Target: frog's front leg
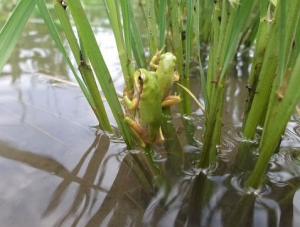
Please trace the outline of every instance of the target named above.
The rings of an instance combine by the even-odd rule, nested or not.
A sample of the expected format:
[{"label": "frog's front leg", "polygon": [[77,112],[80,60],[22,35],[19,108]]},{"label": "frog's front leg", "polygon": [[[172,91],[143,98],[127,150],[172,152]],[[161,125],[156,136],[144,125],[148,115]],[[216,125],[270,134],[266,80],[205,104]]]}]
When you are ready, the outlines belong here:
[{"label": "frog's front leg", "polygon": [[146,134],[145,133],[145,131],[143,129],[136,121],[129,117],[125,117],[124,120],[124,122],[130,126],[131,130],[135,140],[136,140],[137,144],[141,147],[145,147],[146,145],[143,139],[142,140],[142,135]]},{"label": "frog's front leg", "polygon": [[181,100],[180,96],[177,96],[176,94],[174,95],[170,95],[164,98],[161,105],[162,105],[163,108],[169,107],[173,105],[178,104]]},{"label": "frog's front leg", "polygon": [[159,62],[161,55],[165,47],[165,45],[164,45],[161,50],[156,52],[156,53],[151,60],[149,64],[152,68],[157,69],[158,67],[157,61],[158,62]]},{"label": "frog's front leg", "polygon": [[140,100],[136,97],[134,97],[131,101],[127,95],[126,93],[123,97],[123,102],[127,108],[131,110],[136,109],[138,105],[138,100]]}]

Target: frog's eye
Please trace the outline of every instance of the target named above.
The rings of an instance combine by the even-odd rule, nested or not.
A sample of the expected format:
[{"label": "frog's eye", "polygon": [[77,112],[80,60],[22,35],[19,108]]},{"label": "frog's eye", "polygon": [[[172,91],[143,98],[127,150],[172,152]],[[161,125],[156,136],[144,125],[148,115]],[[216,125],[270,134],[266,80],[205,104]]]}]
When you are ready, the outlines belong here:
[{"label": "frog's eye", "polygon": [[140,72],[139,77],[138,75],[138,80],[139,84],[143,84],[145,75]]}]

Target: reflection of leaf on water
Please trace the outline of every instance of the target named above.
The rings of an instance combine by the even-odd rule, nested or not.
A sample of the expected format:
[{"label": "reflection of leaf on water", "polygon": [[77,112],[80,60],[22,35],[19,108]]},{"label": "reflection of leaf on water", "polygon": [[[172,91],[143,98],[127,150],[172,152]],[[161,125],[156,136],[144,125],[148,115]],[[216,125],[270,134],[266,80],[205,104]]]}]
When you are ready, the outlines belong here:
[{"label": "reflection of leaf on water", "polygon": [[[123,223],[127,220],[133,220],[137,223],[142,223],[141,219],[151,197],[143,188],[137,178],[132,175],[133,171],[128,159],[128,154],[125,158],[126,164],[123,162],[113,183],[109,191],[105,190],[100,187],[105,181],[104,176],[106,171],[99,170],[108,170],[107,165],[110,158],[115,157],[115,155],[107,155],[109,144],[108,137],[103,135],[96,137],[93,143],[85,153],[75,167],[70,173],[71,178],[64,178],[55,191],[50,202],[43,215],[46,216],[54,212],[63,202],[63,197],[68,192],[68,188],[72,182],[72,178],[76,178],[83,168],[86,168],[85,173],[80,179],[79,186],[73,201],[70,207],[57,222],[55,226],[64,226],[68,221],[72,220],[72,226],[76,226],[80,222],[84,215],[93,214],[88,221],[87,225],[100,225],[105,220],[111,223]],[[100,192],[105,192],[105,197],[103,201],[99,203]],[[84,165],[87,161],[90,156],[86,167]],[[109,220],[106,219],[113,213]],[[97,183],[93,183],[98,179]]]},{"label": "reflection of leaf on water", "polygon": [[[11,160],[18,161],[33,167],[50,173],[62,178],[67,178],[74,182],[81,184],[81,178],[78,177],[71,174],[62,164],[50,157],[44,156],[39,155],[32,152],[22,150],[18,150],[14,148],[9,147],[1,143],[0,156]],[[95,185],[90,186],[98,190],[104,190],[99,187]]]},{"label": "reflection of leaf on water", "polygon": [[[76,177],[79,172],[83,167],[83,165],[87,158],[90,153],[94,151],[86,169],[85,175],[81,178],[81,182],[74,201],[71,208],[67,214],[61,219],[59,226],[64,223],[64,222],[70,215],[75,213],[79,208],[84,200],[84,206],[82,210],[74,222],[75,225],[80,219],[87,209],[90,201],[91,190],[98,173],[100,165],[104,157],[107,152],[109,146],[109,142],[107,136],[100,136],[96,137],[93,143],[80,160],[71,173],[72,176]],[[56,208],[57,208],[61,201],[62,196],[65,194],[68,187],[73,181],[65,177],[64,179],[59,185],[55,191],[51,201],[48,206],[44,214],[45,215],[49,214]]]},{"label": "reflection of leaf on water", "polygon": [[142,221],[143,215],[148,203],[153,195],[148,195],[149,191],[145,190],[139,180],[133,172],[132,167],[129,163],[129,159],[128,155],[124,158],[125,162],[123,162],[113,183],[103,202],[103,205],[99,207],[88,222],[86,226],[99,226],[101,225],[120,226],[125,223],[131,223],[132,226],[138,226]]},{"label": "reflection of leaf on water", "polygon": [[[105,171],[99,173],[100,167],[105,170],[109,159],[116,155],[110,155],[106,156],[108,149],[109,142],[106,136],[95,137],[96,139],[80,160],[74,169],[70,174],[74,177],[81,171],[88,156],[91,156],[86,168],[86,170],[81,180],[73,202],[69,210],[65,213],[61,219],[56,222],[56,226],[63,226],[76,215],[76,217],[72,222],[72,226],[78,225],[84,215],[92,213],[92,215],[86,224],[88,225],[99,225],[106,221],[110,224],[114,224],[125,223],[127,219],[137,224],[142,223],[142,218],[150,200],[153,195],[143,188],[140,183],[138,178],[134,177],[132,167],[129,163],[128,159],[128,155],[124,158],[127,162],[123,162],[113,183],[108,191],[99,190],[101,185],[104,181]],[[53,212],[62,202],[63,195],[67,192],[68,187],[73,181],[65,177],[56,189],[52,197],[52,199],[43,215],[45,216]],[[105,198],[99,205],[99,192],[105,192]],[[96,184],[98,188],[92,188],[91,185],[93,186],[98,175],[99,179]],[[96,189],[93,194],[92,189]]]},{"label": "reflection of leaf on water", "polygon": [[[9,147],[4,144],[1,144],[0,156],[11,160],[18,161],[33,167],[50,173],[62,178],[63,180],[56,189],[51,201],[44,213],[44,216],[49,214],[57,208],[61,201],[62,196],[65,194],[68,187],[71,183],[77,183],[80,187],[70,210],[62,219],[61,224],[71,214],[77,211],[78,208],[86,196],[84,208],[81,213],[74,222],[78,222],[81,216],[86,210],[90,200],[90,190],[93,189],[97,192],[108,192],[99,186],[94,184],[94,181],[98,173],[99,167],[107,151],[109,143],[103,140],[108,140],[107,136],[97,136],[94,142],[80,160],[76,167],[71,172],[68,170],[59,162],[50,157],[39,155],[29,151],[19,150]],[[83,177],[79,177],[77,176],[88,156],[93,150],[94,153],[89,161],[86,171]]]},{"label": "reflection of leaf on water", "polygon": [[[78,187],[74,200],[67,211],[63,213],[61,218],[56,221],[56,226],[62,226],[71,220],[75,226],[84,215],[93,214],[90,221],[98,223],[102,222],[112,210],[115,210],[116,216],[113,216],[111,221],[119,219],[118,214],[123,213],[122,220],[126,220],[126,216],[132,217],[135,214],[130,212],[125,207],[129,204],[131,210],[136,209],[143,213],[140,207],[131,200],[130,195],[135,201],[137,198],[135,192],[135,188],[142,188],[134,176],[132,176],[132,167],[123,163],[114,182],[109,191],[99,187],[105,181],[104,177],[105,171],[100,172],[100,168],[105,170],[107,163],[110,158],[115,157],[115,155],[107,155],[109,144],[109,139],[104,135],[96,137],[93,143],[81,158],[72,171],[69,171],[64,165],[52,158],[24,150],[18,150],[1,144],[0,156],[12,160],[17,161],[35,168],[55,175],[63,179],[54,192],[52,198],[43,214],[43,217],[47,216],[59,209],[60,206],[65,206],[63,199],[69,188],[70,184],[77,183]],[[106,195],[104,201],[99,204],[99,198],[98,194],[102,192]],[[85,171],[82,177],[77,176],[81,172],[85,167]],[[138,196],[145,199],[144,193]],[[145,207],[147,202],[140,206]],[[117,206],[122,202],[123,206]],[[135,220],[141,223],[141,220]],[[105,160],[102,159],[106,156]],[[98,179],[96,183],[96,177]],[[101,215],[98,215],[100,211]]]}]

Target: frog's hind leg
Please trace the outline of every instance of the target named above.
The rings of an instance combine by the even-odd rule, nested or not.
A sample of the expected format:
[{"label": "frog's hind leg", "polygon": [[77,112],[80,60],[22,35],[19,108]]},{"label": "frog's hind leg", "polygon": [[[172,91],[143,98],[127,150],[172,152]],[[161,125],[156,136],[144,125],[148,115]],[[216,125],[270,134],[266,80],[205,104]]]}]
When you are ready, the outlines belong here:
[{"label": "frog's hind leg", "polygon": [[173,105],[178,104],[181,100],[180,96],[175,94],[176,95],[170,95],[164,98],[161,105],[162,105],[163,108],[169,107]]},{"label": "frog's hind leg", "polygon": [[164,45],[161,50],[156,52],[156,53],[151,60],[149,64],[152,68],[157,69],[158,67],[157,61],[158,62],[159,62],[161,55],[163,51],[166,46]]},{"label": "frog's hind leg", "polygon": [[140,135],[143,135],[145,133],[143,129],[131,118],[129,117],[125,117],[124,120],[124,122],[130,126],[131,131],[132,135],[133,133],[134,139],[138,145],[138,146],[142,147],[146,147],[146,145],[144,141],[143,140]]}]

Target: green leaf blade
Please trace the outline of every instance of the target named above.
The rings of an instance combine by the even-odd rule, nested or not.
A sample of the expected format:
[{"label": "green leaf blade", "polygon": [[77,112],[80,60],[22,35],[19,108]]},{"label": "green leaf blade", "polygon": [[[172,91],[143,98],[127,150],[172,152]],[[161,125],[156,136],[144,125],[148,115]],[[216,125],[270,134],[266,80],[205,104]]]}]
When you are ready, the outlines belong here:
[{"label": "green leaf blade", "polygon": [[0,70],[1,72],[5,64],[9,58],[18,40],[25,25],[29,19],[30,16],[36,4],[36,0],[21,0],[17,5],[9,18],[0,32]]}]

